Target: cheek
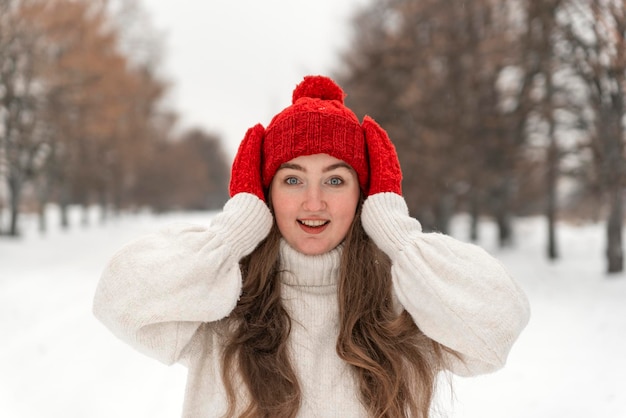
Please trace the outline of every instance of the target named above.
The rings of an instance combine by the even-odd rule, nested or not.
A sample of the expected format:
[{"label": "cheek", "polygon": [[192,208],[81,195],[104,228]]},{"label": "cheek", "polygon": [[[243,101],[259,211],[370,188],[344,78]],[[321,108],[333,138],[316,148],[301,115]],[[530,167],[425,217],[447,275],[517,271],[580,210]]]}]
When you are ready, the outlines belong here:
[{"label": "cheek", "polygon": [[290,202],[285,195],[279,192],[272,190],[270,194],[273,211],[278,227],[282,230],[283,226],[287,224],[292,212]]},{"label": "cheek", "polygon": [[356,215],[355,213],[355,209],[353,210],[345,213],[344,216],[345,223],[344,227],[348,230],[353,221]]},{"label": "cheek", "polygon": [[284,234],[284,229],[287,223],[288,214],[281,208],[277,209],[275,206],[274,211],[274,215],[276,223],[280,231],[280,232]]},{"label": "cheek", "polygon": [[356,215],[356,211],[358,203],[359,196],[357,192],[357,194],[352,196],[344,201],[338,206],[341,214],[341,217],[348,225],[352,223],[353,220]]}]

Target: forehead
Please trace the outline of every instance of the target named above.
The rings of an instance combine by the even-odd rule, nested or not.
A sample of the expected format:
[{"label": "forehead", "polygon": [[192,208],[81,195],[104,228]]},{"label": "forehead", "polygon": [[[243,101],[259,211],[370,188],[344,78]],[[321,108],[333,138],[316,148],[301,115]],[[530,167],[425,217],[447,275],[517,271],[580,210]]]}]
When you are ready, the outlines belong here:
[{"label": "forehead", "polygon": [[346,162],[342,160],[327,154],[323,154],[316,154],[301,156],[297,157],[282,164],[279,168],[289,168],[294,166],[307,167],[326,167],[330,166],[337,167],[344,167],[350,169],[352,168]]}]

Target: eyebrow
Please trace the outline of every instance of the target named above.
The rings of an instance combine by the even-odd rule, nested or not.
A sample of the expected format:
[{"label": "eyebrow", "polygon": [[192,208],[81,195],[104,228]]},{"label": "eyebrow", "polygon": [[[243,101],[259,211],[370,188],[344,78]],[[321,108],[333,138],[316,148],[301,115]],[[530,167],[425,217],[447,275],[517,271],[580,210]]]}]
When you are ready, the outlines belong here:
[{"label": "eyebrow", "polygon": [[[345,162],[341,161],[341,162],[336,163],[323,168],[322,172],[326,173],[334,170],[338,168],[345,168],[349,170],[353,170],[351,166]],[[302,166],[298,164],[288,163],[284,163],[279,166],[278,170],[283,169],[291,169],[299,171],[306,172],[307,170]]]}]

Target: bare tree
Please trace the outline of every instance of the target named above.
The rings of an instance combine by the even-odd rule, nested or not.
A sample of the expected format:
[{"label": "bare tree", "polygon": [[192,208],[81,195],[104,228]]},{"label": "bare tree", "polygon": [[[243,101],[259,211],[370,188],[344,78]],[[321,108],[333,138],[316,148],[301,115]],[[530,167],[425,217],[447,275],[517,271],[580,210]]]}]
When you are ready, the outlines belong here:
[{"label": "bare tree", "polygon": [[524,38],[524,48],[528,51],[525,55],[527,64],[532,65],[531,71],[540,81],[541,96],[537,101],[537,118],[539,119],[530,130],[539,131],[542,122],[545,127],[540,135],[546,138],[545,153],[545,172],[546,194],[545,213],[547,221],[547,243],[546,252],[549,259],[553,260],[558,258],[558,249],[556,235],[558,181],[560,172],[559,166],[562,152],[557,140],[557,122],[555,114],[558,106],[556,102],[557,88],[554,78],[562,63],[557,61],[556,43],[558,38],[558,29],[557,14],[563,0],[526,0],[526,32]]},{"label": "bare tree", "polygon": [[626,4],[622,1],[611,1],[589,0],[591,1],[572,1],[567,10],[570,24],[565,27],[568,39],[572,46],[574,62],[577,72],[586,85],[589,110],[590,125],[593,129],[588,138],[600,187],[605,197],[608,208],[606,251],[608,273],[617,273],[623,271],[623,239],[622,234],[624,210],[623,205],[623,191],[625,178],[624,133],[624,118],[626,110],[624,101],[626,74]]},{"label": "bare tree", "polygon": [[[348,99],[355,108],[369,112],[387,128],[400,152],[400,160],[405,172],[404,185],[410,210],[428,227],[446,232],[450,217],[459,206],[460,200],[465,200],[476,221],[481,211],[490,212],[498,219],[502,245],[510,242],[511,199],[516,181],[515,161],[524,143],[522,106],[507,113],[501,106],[502,94],[498,89],[498,80],[502,71],[513,64],[510,54],[516,50],[516,33],[510,21],[512,14],[506,2],[482,0],[469,1],[462,4],[447,0],[408,1],[404,0],[375,1],[357,17],[355,45],[345,59],[347,69],[345,78],[349,93]],[[478,234],[474,227],[472,235]]]},{"label": "bare tree", "polygon": [[41,126],[39,113],[40,103],[38,95],[36,75],[40,61],[40,34],[32,28],[24,17],[25,5],[19,0],[5,0],[0,3],[0,145],[6,166],[6,178],[10,200],[10,219],[7,233],[11,236],[18,236],[18,221],[23,188],[26,182],[34,177],[42,162],[45,142],[41,133]]}]

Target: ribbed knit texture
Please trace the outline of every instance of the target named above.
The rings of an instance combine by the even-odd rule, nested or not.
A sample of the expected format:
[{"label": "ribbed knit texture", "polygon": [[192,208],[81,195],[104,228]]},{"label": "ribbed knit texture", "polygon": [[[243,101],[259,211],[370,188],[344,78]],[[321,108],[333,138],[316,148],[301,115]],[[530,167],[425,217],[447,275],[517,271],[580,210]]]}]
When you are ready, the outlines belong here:
[{"label": "ribbed knit texture", "polygon": [[[366,190],[369,173],[366,160],[364,135],[359,124],[341,115],[318,111],[309,111],[304,105],[300,109],[292,111],[276,120],[268,127],[264,147],[263,185],[268,188],[275,173],[281,164],[299,156],[311,155],[321,153],[325,153],[348,163],[357,173],[361,189]],[[326,104],[325,109],[329,109],[333,104]]]},{"label": "ribbed knit texture", "polygon": [[337,281],[340,267],[341,247],[328,253],[316,256],[309,256],[298,253],[283,241],[281,245],[282,266],[285,270],[281,278],[283,302],[292,320],[292,329],[290,341],[290,349],[303,394],[302,410],[299,417],[366,417],[365,412],[360,404],[358,390],[348,365],[338,357],[335,347],[338,333]]},{"label": "ribbed knit texture", "polygon": [[452,367],[457,374],[468,375],[496,370],[504,365],[510,348],[529,320],[530,308],[525,294],[500,263],[478,246],[456,240],[446,235],[435,233],[423,233],[421,226],[416,219],[409,217],[405,199],[394,193],[379,193],[365,200],[362,212],[362,224],[366,232],[383,251],[391,257],[394,289],[401,303],[424,333],[433,339],[462,354],[466,363],[454,362]]},{"label": "ribbed knit texture", "polygon": [[264,134],[264,129],[262,125],[258,124],[248,130],[240,145],[232,165],[229,189],[230,196],[232,197],[239,193],[249,193],[253,194],[262,200],[265,200],[264,191],[262,186],[261,171],[261,152]]},{"label": "ribbed knit texture", "polygon": [[273,223],[272,217],[266,205],[254,195],[241,193],[228,201],[222,212],[213,218],[210,225],[174,224],[158,232],[138,239],[126,245],[115,254],[102,274],[94,300],[94,314],[116,335],[148,354],[167,364],[173,363],[181,356],[181,352],[201,322],[211,322],[224,318],[233,310],[241,291],[241,274],[238,267],[239,260],[251,252],[268,233]]},{"label": "ribbed knit texture", "polygon": [[365,133],[369,157],[370,177],[370,184],[367,194],[371,195],[383,192],[391,192],[400,195],[402,194],[401,188],[402,174],[398,156],[394,146],[387,134],[371,117],[365,116],[363,123],[363,129]]}]

